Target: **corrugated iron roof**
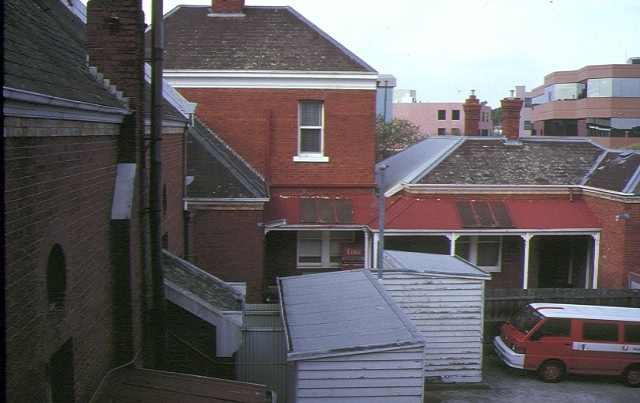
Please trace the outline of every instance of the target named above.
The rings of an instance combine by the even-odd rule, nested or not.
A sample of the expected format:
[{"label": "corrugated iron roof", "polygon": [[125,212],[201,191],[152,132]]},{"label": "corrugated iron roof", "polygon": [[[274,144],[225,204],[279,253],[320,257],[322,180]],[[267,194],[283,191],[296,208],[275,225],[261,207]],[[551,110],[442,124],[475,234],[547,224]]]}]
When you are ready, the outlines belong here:
[{"label": "corrugated iron roof", "polygon": [[586,186],[625,193],[640,194],[638,184],[640,180],[640,151],[627,151],[611,151],[606,153],[600,161],[596,164],[591,172],[586,177],[582,183]]},{"label": "corrugated iron roof", "polygon": [[468,278],[471,277],[483,280],[488,280],[491,278],[490,274],[465,260],[457,256],[389,250],[384,250],[384,270],[397,270],[414,272],[441,276],[462,277]]},{"label": "corrugated iron roof", "polygon": [[193,375],[146,369],[123,368],[108,375],[105,382],[91,402],[95,403],[106,402],[131,403],[155,403],[159,402],[168,403],[225,402],[264,403],[267,399],[267,391],[265,386],[261,385]]},{"label": "corrugated iron roof", "polygon": [[[270,201],[268,208],[268,221],[277,221],[284,220],[287,225],[332,226],[344,226],[365,225],[378,216],[377,209],[378,198],[372,195],[362,195],[335,197],[321,197],[286,196],[280,195]],[[322,206],[318,207],[317,201],[322,201]],[[329,210],[333,211],[332,215],[326,214]],[[315,206],[313,211],[310,210],[311,206]]]},{"label": "corrugated iron roof", "polygon": [[[483,230],[490,229],[511,228],[519,230],[566,229],[596,229],[600,227],[597,219],[583,200],[572,201],[568,198],[546,198],[544,199],[505,199],[501,200],[509,213],[513,226],[502,227],[497,223],[495,227],[482,227]],[[471,229],[463,224],[456,206],[456,202],[471,200],[449,199],[425,199],[406,197],[389,199],[385,213],[385,230],[456,230]],[[374,229],[378,227],[376,220],[372,220],[368,225]]]},{"label": "corrugated iron roof", "polygon": [[288,360],[293,361],[350,354],[357,354],[425,344],[424,338],[415,326],[368,270],[353,270],[289,277],[279,279],[279,283],[284,320],[289,342]]}]

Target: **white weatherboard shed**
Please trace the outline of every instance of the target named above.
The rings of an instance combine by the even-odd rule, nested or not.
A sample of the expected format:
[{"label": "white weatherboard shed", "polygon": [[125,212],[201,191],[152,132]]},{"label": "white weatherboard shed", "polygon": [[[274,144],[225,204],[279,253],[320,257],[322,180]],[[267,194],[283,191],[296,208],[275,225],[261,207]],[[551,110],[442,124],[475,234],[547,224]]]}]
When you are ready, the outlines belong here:
[{"label": "white weatherboard shed", "polygon": [[368,270],[353,270],[279,278],[282,314],[288,346],[287,361],[289,365],[287,402],[422,402],[424,398],[424,338],[405,314]]},{"label": "white weatherboard shed", "polygon": [[386,250],[384,255],[383,286],[406,313],[428,342],[425,348],[425,378],[427,383],[482,382],[482,348],[484,301],[484,282],[491,279],[487,272],[456,256]]}]

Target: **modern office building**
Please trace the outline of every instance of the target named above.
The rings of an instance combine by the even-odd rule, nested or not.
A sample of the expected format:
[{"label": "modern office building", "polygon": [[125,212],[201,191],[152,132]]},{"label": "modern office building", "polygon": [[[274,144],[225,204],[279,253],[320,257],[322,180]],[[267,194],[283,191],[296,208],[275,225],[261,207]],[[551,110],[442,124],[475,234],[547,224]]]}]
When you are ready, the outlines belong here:
[{"label": "modern office building", "polygon": [[543,136],[570,136],[589,137],[605,146],[615,148],[625,148],[635,143],[640,143],[640,64],[636,64],[633,57],[627,64],[593,65],[584,67],[578,70],[553,72],[545,77],[543,85],[532,90],[532,107],[533,134]]}]

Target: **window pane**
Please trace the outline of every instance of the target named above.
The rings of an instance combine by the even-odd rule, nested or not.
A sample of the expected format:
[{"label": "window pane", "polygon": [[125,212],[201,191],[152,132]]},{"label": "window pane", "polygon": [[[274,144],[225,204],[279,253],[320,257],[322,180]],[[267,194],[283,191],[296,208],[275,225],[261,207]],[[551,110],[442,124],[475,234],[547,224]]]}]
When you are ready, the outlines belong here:
[{"label": "window pane", "polygon": [[300,152],[305,153],[321,153],[321,138],[320,140],[321,133],[321,129],[301,129],[300,136]]},{"label": "window pane", "polygon": [[618,324],[606,323],[583,323],[583,340],[604,341],[618,341]]},{"label": "window pane", "polygon": [[470,238],[467,236],[461,236],[456,240],[455,247],[455,254],[460,257],[468,261],[470,257]]},{"label": "window pane", "polygon": [[[452,120],[460,120],[460,110],[452,110]],[[484,115],[483,116],[484,118]]]},{"label": "window pane", "polygon": [[499,260],[499,242],[478,242],[477,260],[476,264],[479,266],[498,266]]},{"label": "window pane", "polygon": [[438,120],[446,120],[446,110],[438,110]]},{"label": "window pane", "polygon": [[321,126],[322,114],[322,102],[300,102],[300,126]]},{"label": "window pane", "polygon": [[532,340],[538,340],[545,337],[566,337],[570,336],[570,331],[571,319],[565,319],[549,318],[535,333],[532,337]]},{"label": "window pane", "polygon": [[640,325],[637,325],[625,324],[624,329],[624,342],[631,343],[640,343]]}]

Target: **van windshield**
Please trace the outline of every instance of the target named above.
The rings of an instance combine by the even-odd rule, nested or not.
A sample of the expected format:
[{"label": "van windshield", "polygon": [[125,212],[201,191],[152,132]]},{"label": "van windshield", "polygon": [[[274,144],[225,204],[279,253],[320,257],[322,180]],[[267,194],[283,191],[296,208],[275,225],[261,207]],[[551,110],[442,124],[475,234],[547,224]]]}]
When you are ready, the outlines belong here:
[{"label": "van windshield", "polygon": [[528,334],[544,316],[530,306],[527,306],[512,317],[509,322],[518,330],[523,334]]}]

